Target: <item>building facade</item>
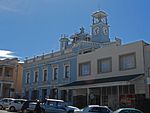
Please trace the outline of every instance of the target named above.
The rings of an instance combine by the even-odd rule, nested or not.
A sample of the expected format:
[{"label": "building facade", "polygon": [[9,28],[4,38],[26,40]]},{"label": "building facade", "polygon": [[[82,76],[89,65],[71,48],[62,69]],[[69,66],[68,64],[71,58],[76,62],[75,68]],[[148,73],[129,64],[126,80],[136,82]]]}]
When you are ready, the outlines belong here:
[{"label": "building facade", "polygon": [[[72,82],[75,78],[76,80],[76,58],[74,54],[73,53],[69,53],[69,51],[60,51],[58,52],[57,52],[41,56],[31,59],[25,61],[23,68],[23,75],[24,73],[23,80],[23,93],[26,98],[33,99],[43,99],[48,97],[51,98],[63,98],[65,99],[70,97],[65,95],[67,94],[66,93],[71,95],[71,92],[64,91],[60,91],[59,88],[60,85]],[[63,95],[61,96],[60,97],[60,92]]]},{"label": "building facade", "polygon": [[[78,103],[82,103],[84,105],[82,106],[89,104],[94,104],[105,105],[110,106],[115,109],[119,107],[120,106],[125,106],[134,107],[146,98],[150,98],[149,85],[149,79],[150,75],[149,70],[149,60],[148,60],[150,56],[150,45],[142,41],[132,43],[118,46],[111,46],[97,49],[91,52],[84,54],[82,54],[78,55],[77,60],[77,81],[74,82],[63,86],[62,89],[69,89],[74,91],[74,104]],[[87,100],[83,102],[84,101],[78,102],[83,99]]]},{"label": "building facade", "polygon": [[66,101],[71,101],[75,105],[84,106],[88,104],[95,104],[106,105],[110,106],[115,109],[119,106],[135,106],[139,104],[142,100],[146,98],[150,98],[150,63],[149,65],[150,57],[150,48],[149,44],[142,41],[135,42],[123,45],[121,42],[121,39],[117,38],[113,41],[110,40],[109,33],[109,25],[107,21],[107,14],[102,11],[98,11],[94,13],[93,12],[92,17],[91,34],[85,32],[83,27],[80,28],[80,32],[76,33],[69,37],[63,36],[60,40],[60,49],[58,52],[54,52],[47,54],[28,59],[26,59],[23,68],[23,92],[24,96],[33,99],[42,99],[46,97],[62,99]]},{"label": "building facade", "polygon": [[12,58],[14,59],[10,59],[0,60],[0,98],[9,97],[13,97],[17,98],[22,96],[22,65],[17,58]]}]

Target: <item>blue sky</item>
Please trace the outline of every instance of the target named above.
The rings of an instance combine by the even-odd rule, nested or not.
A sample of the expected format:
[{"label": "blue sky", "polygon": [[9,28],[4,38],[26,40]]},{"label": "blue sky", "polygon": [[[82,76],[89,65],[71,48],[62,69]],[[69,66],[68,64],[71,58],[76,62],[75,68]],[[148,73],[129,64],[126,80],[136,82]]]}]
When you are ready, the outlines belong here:
[{"label": "blue sky", "polygon": [[91,27],[92,19],[91,14],[99,9],[106,12],[108,15],[108,22],[110,26],[110,39],[113,40],[116,36],[122,39],[122,43],[128,43],[133,42],[139,40],[143,40],[150,43],[150,6],[149,8],[150,0],[0,0],[0,58],[6,57],[11,58],[16,56],[23,60],[27,57],[31,58],[35,55],[40,55],[44,53],[50,53],[52,50],[55,51],[59,50],[59,41],[61,34],[65,34],[70,36],[76,32],[79,32],[79,28],[83,26],[86,32],[91,32]]}]

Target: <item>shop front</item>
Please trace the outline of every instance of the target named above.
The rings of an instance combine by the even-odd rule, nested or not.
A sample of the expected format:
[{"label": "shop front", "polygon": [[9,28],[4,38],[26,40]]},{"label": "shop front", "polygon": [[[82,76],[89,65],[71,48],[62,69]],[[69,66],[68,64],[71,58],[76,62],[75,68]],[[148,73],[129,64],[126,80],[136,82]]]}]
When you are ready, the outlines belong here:
[{"label": "shop front", "polygon": [[[140,75],[134,75],[132,76],[127,76],[115,77],[98,79],[94,80],[82,81],[78,81],[62,86],[62,89],[72,89],[73,91],[73,102],[75,106],[82,106],[82,107],[87,105],[94,104],[103,105],[108,106],[115,110],[116,109],[120,107],[136,107],[138,104],[138,100],[140,99],[144,99],[145,97],[144,93],[142,93],[138,94],[137,91],[136,82],[137,80]],[[140,97],[142,94],[142,98]],[[80,100],[85,100],[83,101]],[[137,79],[135,79],[136,77]]]}]

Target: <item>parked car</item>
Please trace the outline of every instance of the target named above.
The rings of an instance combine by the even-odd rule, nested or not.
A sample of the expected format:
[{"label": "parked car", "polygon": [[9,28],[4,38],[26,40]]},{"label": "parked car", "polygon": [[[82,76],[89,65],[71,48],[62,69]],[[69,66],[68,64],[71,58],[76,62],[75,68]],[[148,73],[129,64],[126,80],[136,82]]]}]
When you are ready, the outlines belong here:
[{"label": "parked car", "polygon": [[8,107],[8,110],[12,112],[16,111],[20,111],[23,105],[27,100],[25,99],[15,99],[11,101]]},{"label": "parked car", "polygon": [[133,108],[122,108],[118,109],[112,113],[143,113],[143,112],[137,109]]},{"label": "parked car", "polygon": [[14,100],[14,98],[3,98],[1,99],[0,100],[0,110],[3,109],[5,109],[9,106],[10,102]]},{"label": "parked car", "polygon": [[112,110],[111,110],[106,106],[93,105],[89,105],[85,107],[79,111],[75,111],[75,113],[113,113]]},{"label": "parked car", "polygon": [[79,111],[79,108],[72,106],[67,106],[63,100],[53,99],[47,99],[46,98],[45,103],[43,107],[45,111],[45,112],[52,113],[74,113],[74,111]]}]

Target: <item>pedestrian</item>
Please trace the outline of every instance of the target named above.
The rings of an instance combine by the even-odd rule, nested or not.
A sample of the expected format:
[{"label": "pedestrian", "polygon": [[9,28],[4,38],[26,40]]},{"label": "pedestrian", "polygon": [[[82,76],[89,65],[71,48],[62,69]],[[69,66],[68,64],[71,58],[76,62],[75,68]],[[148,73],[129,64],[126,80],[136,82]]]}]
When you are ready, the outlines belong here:
[{"label": "pedestrian", "polygon": [[42,109],[40,105],[40,102],[38,101],[35,107],[34,112],[35,113],[42,113]]}]

